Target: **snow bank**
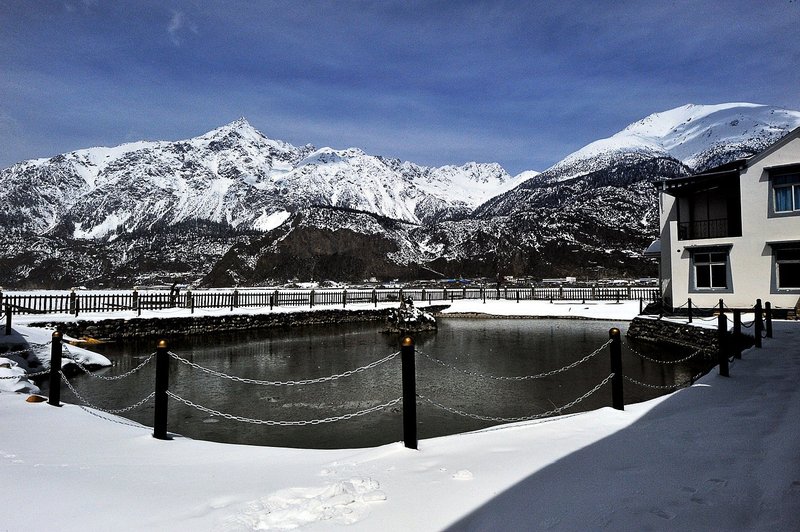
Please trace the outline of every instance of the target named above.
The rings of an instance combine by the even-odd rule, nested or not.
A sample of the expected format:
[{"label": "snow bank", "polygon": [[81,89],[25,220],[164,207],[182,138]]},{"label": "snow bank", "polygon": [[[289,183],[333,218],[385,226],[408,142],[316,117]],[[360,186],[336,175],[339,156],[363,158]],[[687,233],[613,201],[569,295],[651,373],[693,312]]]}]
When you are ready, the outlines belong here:
[{"label": "snow bank", "polygon": [[[50,369],[52,330],[15,324],[10,335],[0,335],[0,384],[0,390],[33,393],[39,393],[39,388],[28,380],[30,374],[39,373]],[[86,368],[94,369],[111,365],[110,360],[102,355],[86,349],[64,343],[66,352],[62,357],[61,365],[62,369],[76,366],[76,361]],[[65,338],[65,342],[73,339]]]},{"label": "snow bank", "polygon": [[8,429],[0,432],[0,490],[7,495],[2,527],[12,530],[30,529],[32,517],[25,509],[31,500],[49,501],[37,508],[36,519],[62,531],[118,529],[155,530],[281,530],[303,527],[313,530],[438,530],[451,526],[460,530],[506,529],[625,530],[662,529],[705,530],[794,530],[800,513],[800,462],[795,443],[800,440],[800,361],[796,347],[800,337],[800,323],[775,322],[775,339],[766,339],[762,350],[750,349],[732,364],[730,379],[711,372],[690,388],[618,411],[606,407],[592,412],[500,426],[471,433],[419,441],[419,451],[407,450],[399,443],[358,450],[306,450],[218,444],[177,437],[171,441],[154,440],[148,427],[66,403],[62,408],[26,403],[20,394],[0,393],[0,417]]}]

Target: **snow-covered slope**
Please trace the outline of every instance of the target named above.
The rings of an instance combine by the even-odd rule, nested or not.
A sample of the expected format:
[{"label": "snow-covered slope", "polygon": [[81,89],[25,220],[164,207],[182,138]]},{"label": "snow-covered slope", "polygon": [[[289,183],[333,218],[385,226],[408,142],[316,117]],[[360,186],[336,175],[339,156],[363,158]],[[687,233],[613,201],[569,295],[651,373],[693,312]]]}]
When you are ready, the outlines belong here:
[{"label": "snow-covered slope", "polygon": [[746,157],[761,150],[794,128],[800,126],[800,112],[771,106],[747,103],[727,103],[715,105],[687,105],[651,115],[628,126],[613,136],[593,142],[571,154],[539,176],[539,181],[562,181],[574,178],[607,166],[625,154],[635,154],[645,158],[658,158],[669,157],[677,160],[693,170],[700,170],[726,162],[719,158]]},{"label": "snow-covered slope", "polygon": [[519,183],[496,164],[469,163],[460,167],[429,168],[367,154],[356,148],[338,150],[308,146],[300,148],[263,136],[243,118],[198,137],[176,142],[137,142],[116,147],[84,149],[47,159],[25,161],[0,172],[0,204],[7,213],[3,221],[15,231],[41,234],[55,229],[65,236],[87,239],[108,239],[126,233],[193,220],[207,221],[238,229],[268,231],[286,220],[290,213],[315,204],[362,210],[414,223],[431,222],[443,217],[464,216],[479,204]]}]

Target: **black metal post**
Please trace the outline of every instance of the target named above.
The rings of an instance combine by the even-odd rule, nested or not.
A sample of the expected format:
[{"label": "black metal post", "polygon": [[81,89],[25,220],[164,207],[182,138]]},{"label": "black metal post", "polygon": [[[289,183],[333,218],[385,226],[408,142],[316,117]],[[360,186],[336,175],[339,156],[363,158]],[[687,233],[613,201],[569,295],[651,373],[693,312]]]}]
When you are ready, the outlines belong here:
[{"label": "black metal post", "polygon": [[692,323],[693,321],[692,302],[691,298],[688,298],[687,304],[688,318],[688,323]]},{"label": "black metal post", "polygon": [[347,290],[345,289],[344,288],[342,296],[342,300],[343,308],[346,308],[347,300]]},{"label": "black metal post", "polygon": [[403,426],[404,444],[406,448],[417,449],[416,402],[415,369],[415,346],[413,338],[409,336],[405,336],[401,342],[402,383],[403,397]]},{"label": "black metal post", "polygon": [[754,343],[755,347],[760,348],[762,347],[762,333],[763,329],[762,316],[762,306],[761,299],[757,299],[756,304],[754,310]]},{"label": "black metal post", "polygon": [[773,338],[772,319],[772,308],[770,302],[765,302],[765,314],[766,336],[768,338]]},{"label": "black metal post", "polygon": [[613,328],[609,330],[609,336],[611,341],[610,352],[611,369],[613,376],[611,381],[612,387],[612,408],[619,410],[624,410],[623,383],[622,361],[621,354],[621,337],[619,328]]},{"label": "black metal post", "polygon": [[62,334],[58,330],[52,333],[49,384],[49,398],[48,403],[53,406],[60,406],[60,374],[62,362]]},{"label": "black metal post", "polygon": [[5,335],[10,336],[12,328],[12,307],[8,303],[5,307]]},{"label": "black metal post", "polygon": [[377,301],[378,303],[377,295],[377,291],[378,290],[374,289],[372,291],[372,297],[373,303],[375,308],[377,308]]},{"label": "black metal post", "polygon": [[718,356],[719,372],[720,376],[729,377],[729,364],[727,352],[727,317],[722,311],[718,316],[718,340],[719,344],[718,351]]},{"label": "black metal post", "polygon": [[314,303],[315,293],[314,289],[311,289],[309,296],[309,302],[310,308],[313,308],[314,307]]},{"label": "black metal post", "polygon": [[733,344],[732,346],[734,353],[734,357],[741,360],[741,353],[743,344],[742,339],[741,310],[739,309],[733,309],[733,336],[732,340]]},{"label": "black metal post", "polygon": [[160,340],[157,345],[156,352],[155,400],[154,417],[154,426],[153,437],[157,439],[165,440],[169,439],[167,432],[168,397],[167,392],[169,384],[169,361],[168,346],[166,340]]}]

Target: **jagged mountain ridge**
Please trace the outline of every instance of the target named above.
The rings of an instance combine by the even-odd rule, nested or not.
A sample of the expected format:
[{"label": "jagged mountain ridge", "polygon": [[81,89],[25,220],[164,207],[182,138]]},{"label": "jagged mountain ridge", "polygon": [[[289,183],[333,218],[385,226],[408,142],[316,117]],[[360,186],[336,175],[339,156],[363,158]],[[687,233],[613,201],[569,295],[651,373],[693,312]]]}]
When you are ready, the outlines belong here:
[{"label": "jagged mountain ridge", "polygon": [[[62,286],[64,282],[87,285],[100,279],[106,286],[153,282],[157,279],[215,285],[271,283],[291,278],[357,281],[368,277],[397,278],[512,275],[597,277],[655,275],[655,266],[642,258],[642,250],[658,233],[654,181],[680,176],[755,153],[800,124],[800,112],[749,104],[724,104],[716,106],[686,106],[649,116],[613,136],[585,146],[541,174],[519,176],[522,184],[472,209],[479,201],[481,187],[472,187],[472,183],[489,182],[485,188],[497,190],[492,175],[507,176],[498,165],[469,165],[431,169],[394,159],[369,156],[357,149],[339,150],[274,146],[269,169],[262,174],[246,174],[240,181],[260,192],[278,190],[282,208],[264,216],[263,225],[231,224],[227,216],[209,222],[188,217],[177,222],[165,216],[131,232],[121,231],[113,241],[97,247],[84,239],[75,240],[76,231],[93,236],[78,216],[34,240],[36,253],[28,248],[23,234],[0,255],[0,269],[10,284]],[[76,202],[90,182],[59,160],[51,173],[34,164],[30,170],[42,185],[43,205],[58,206],[63,193]],[[401,182],[396,189],[381,191],[355,202],[324,187],[349,173],[368,182],[385,170]],[[442,204],[434,193],[441,187],[456,189],[462,179],[475,196]],[[236,136],[217,138],[210,132],[216,151],[235,150]],[[137,192],[144,204],[158,188]],[[235,182],[238,162],[223,173]],[[392,198],[393,209],[381,209],[381,198]],[[314,191],[296,190],[300,183],[315,186]],[[17,211],[4,210],[6,216],[25,218]],[[424,196],[391,194],[411,190]],[[75,190],[64,190],[63,182],[74,184]],[[500,188],[512,186],[513,181],[506,179]],[[97,266],[92,271],[80,258]],[[245,195],[242,205],[255,201]],[[178,152],[193,146],[171,147]],[[112,198],[92,199],[109,204]]]},{"label": "jagged mountain ridge", "polygon": [[340,150],[307,146],[300,148],[264,136],[242,118],[195,138],[176,142],[138,142],[111,148],[92,148],[43,159],[22,162],[0,172],[0,206],[5,207],[4,224],[13,232],[42,234],[51,232],[64,237],[107,240],[161,223],[173,225],[193,219],[224,224],[237,229],[266,231],[285,221],[292,212],[314,205],[329,205],[363,210],[416,223],[427,223],[436,219],[468,215],[480,202],[519,183],[496,164],[468,163],[464,165],[433,168],[367,154],[356,148]]}]

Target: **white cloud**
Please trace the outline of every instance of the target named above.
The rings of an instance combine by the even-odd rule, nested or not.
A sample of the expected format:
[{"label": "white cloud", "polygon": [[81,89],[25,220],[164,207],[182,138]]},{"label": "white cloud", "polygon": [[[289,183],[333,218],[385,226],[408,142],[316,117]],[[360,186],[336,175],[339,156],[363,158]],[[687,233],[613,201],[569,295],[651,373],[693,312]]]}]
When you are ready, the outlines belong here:
[{"label": "white cloud", "polygon": [[168,25],[167,29],[170,39],[175,46],[180,46],[183,41],[183,35],[187,30],[195,34],[198,34],[198,27],[188,19],[182,11],[173,11],[172,16]]},{"label": "white cloud", "polygon": [[168,26],[167,30],[170,37],[174,45],[179,46],[181,45],[180,32],[184,25],[184,16],[182,12],[178,11],[173,11],[173,14]]}]

